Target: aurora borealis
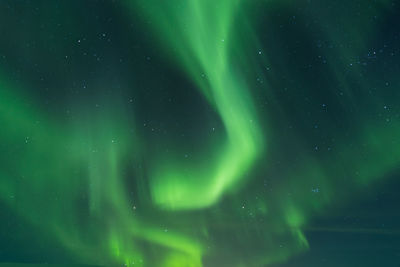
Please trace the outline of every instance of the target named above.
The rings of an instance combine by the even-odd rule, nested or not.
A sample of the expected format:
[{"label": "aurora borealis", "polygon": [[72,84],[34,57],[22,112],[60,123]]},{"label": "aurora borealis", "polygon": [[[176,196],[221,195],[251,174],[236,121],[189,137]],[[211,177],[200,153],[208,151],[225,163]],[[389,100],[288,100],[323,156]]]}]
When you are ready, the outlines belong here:
[{"label": "aurora borealis", "polygon": [[400,262],[399,172],[400,162],[400,2],[386,0],[366,1],[210,0],[20,1],[0,0],[0,204],[0,266],[54,266],[122,266],[167,267],[261,267],[398,266]]}]

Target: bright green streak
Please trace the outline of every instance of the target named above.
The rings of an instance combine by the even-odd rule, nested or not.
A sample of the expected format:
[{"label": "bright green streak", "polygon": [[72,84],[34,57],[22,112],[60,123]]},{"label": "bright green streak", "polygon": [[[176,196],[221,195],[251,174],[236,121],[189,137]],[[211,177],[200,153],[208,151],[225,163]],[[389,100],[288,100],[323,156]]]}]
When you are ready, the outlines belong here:
[{"label": "bright green streak", "polygon": [[[200,263],[202,247],[200,243],[165,223],[161,225],[143,218],[134,211],[124,188],[124,174],[120,172],[126,167],[121,163],[124,156],[133,159],[140,152],[134,138],[126,128],[128,121],[122,122],[124,116],[111,110],[105,113],[88,113],[90,121],[84,119],[86,111],[82,110],[79,119],[64,127],[57,125],[29,103],[24,104],[21,100],[27,98],[12,92],[12,85],[5,82],[4,77],[0,82],[0,121],[7,131],[1,131],[0,136],[5,143],[5,151],[14,151],[11,156],[1,153],[2,167],[0,171],[0,195],[2,200],[15,210],[18,215],[26,218],[35,225],[56,237],[67,248],[78,253],[80,261],[103,265],[125,264],[129,266],[175,266],[166,264],[171,261],[172,254],[184,261],[196,262]],[[137,245],[138,241],[142,244],[150,243],[164,248],[165,252],[160,252],[156,261],[149,262],[147,254]],[[109,117],[117,117],[121,120],[116,125]]]},{"label": "bright green streak", "polygon": [[[354,188],[365,186],[399,167],[400,145],[397,141],[400,131],[400,123],[393,118],[390,124],[377,118],[354,117],[355,125],[349,129],[350,138],[339,130],[332,151],[324,154],[313,154],[299,145],[294,151],[300,155],[299,160],[281,169],[276,177],[267,177],[279,181],[272,191],[254,190],[245,188],[227,203],[219,202],[226,192],[237,189],[246,178],[245,174],[263,151],[266,139],[260,125],[246,80],[246,76],[239,66],[253,67],[246,57],[235,58],[233,50],[247,51],[248,47],[244,39],[256,39],[250,31],[247,36],[239,36],[236,30],[242,7],[238,1],[176,1],[149,1],[142,1],[143,9],[135,5],[135,12],[145,11],[152,22],[153,29],[167,44],[165,48],[185,71],[220,117],[224,125],[226,136],[222,145],[205,149],[200,161],[188,164],[179,157],[159,156],[163,160],[148,158],[144,159],[152,164],[150,170],[150,190],[153,199],[137,197],[133,204],[126,181],[137,182],[134,192],[135,196],[147,191],[145,174],[127,172],[128,166],[137,165],[143,155],[140,136],[131,133],[131,122],[118,101],[112,101],[112,108],[99,111],[80,109],[79,115],[66,124],[57,123],[43,113],[28,92],[29,88],[20,91],[4,77],[0,77],[0,135],[2,142],[0,177],[0,199],[20,216],[54,237],[70,251],[79,257],[78,262],[114,266],[120,264],[163,267],[202,266],[203,259],[227,250],[237,260],[232,266],[259,266],[288,259],[291,255],[309,246],[303,231],[310,219],[330,205],[352,198]],[[358,71],[348,74],[342,64],[330,60],[333,83],[344,85],[346,96],[336,105],[352,103],[357,108],[357,101],[351,98],[352,90],[344,76],[360,77]],[[233,255],[241,245],[256,244],[261,250],[249,255]],[[338,48],[337,54],[350,58],[360,53],[357,49]],[[269,129],[268,140],[280,144],[280,132]],[[369,109],[382,109],[384,102],[375,97]],[[317,185],[322,191],[314,195],[309,191]],[[250,212],[255,215],[243,223],[243,217]],[[296,144],[305,142],[298,136],[293,136]],[[219,220],[209,214],[209,210],[217,212]],[[239,243],[231,243],[230,237],[235,235]],[[285,240],[285,247],[279,247],[280,240]],[[196,211],[186,214],[181,209]],[[280,119],[280,114],[269,113]],[[132,206],[137,204],[139,209],[133,210]],[[262,221],[254,227],[256,219]],[[264,163],[269,168],[267,158]]]},{"label": "bright green streak", "polygon": [[222,195],[229,189],[234,189],[238,182],[244,179],[243,175],[252,165],[263,149],[264,139],[259,127],[248,87],[240,71],[235,69],[237,63],[230,56],[230,50],[234,44],[235,48],[241,46],[241,39],[232,27],[238,10],[240,1],[224,0],[220,1],[206,0],[182,1],[146,1],[144,10],[148,11],[150,18],[153,22],[155,29],[173,52],[172,56],[179,59],[180,63],[220,115],[226,130],[226,143],[220,148],[216,148],[214,154],[206,156],[204,162],[195,163],[195,166],[188,166],[180,161],[165,159],[163,163],[157,163],[154,167],[151,187],[154,202],[167,209],[187,209],[202,208],[215,204]]}]

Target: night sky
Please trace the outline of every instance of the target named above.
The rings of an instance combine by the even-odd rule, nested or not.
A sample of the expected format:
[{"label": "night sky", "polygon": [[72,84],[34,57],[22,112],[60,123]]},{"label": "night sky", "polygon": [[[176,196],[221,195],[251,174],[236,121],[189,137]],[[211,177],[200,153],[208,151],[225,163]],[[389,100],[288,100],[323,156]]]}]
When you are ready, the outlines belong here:
[{"label": "night sky", "polygon": [[400,1],[380,0],[96,0],[0,0],[0,266],[58,266],[228,267],[400,267],[400,31]]}]

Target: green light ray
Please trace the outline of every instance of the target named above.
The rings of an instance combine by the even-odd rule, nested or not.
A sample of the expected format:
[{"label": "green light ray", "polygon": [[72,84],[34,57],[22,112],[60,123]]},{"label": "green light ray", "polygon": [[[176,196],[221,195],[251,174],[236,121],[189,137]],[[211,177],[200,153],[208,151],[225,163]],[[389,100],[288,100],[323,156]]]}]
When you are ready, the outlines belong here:
[{"label": "green light ray", "polygon": [[204,163],[199,163],[197,167],[189,167],[170,159],[165,163],[155,163],[151,186],[154,201],[163,208],[175,210],[182,209],[204,208],[215,204],[226,191],[235,187],[244,177],[243,175],[260,155],[264,147],[265,139],[260,129],[257,116],[249,93],[249,89],[240,73],[235,70],[235,66],[230,57],[230,49],[233,44],[240,46],[240,37],[236,36],[232,24],[240,7],[240,1],[208,1],[170,1],[163,3],[157,3],[148,2],[139,4],[155,23],[154,28],[173,50],[174,56],[180,58],[183,66],[220,115],[226,130],[226,143],[222,149],[216,149],[218,156],[208,156],[209,160]]}]

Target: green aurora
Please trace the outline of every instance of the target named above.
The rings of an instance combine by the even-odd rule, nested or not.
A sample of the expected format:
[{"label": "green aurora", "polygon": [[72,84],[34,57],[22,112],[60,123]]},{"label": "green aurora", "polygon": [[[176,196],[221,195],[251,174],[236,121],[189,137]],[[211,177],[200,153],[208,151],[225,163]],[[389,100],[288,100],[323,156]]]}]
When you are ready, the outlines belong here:
[{"label": "green aurora", "polygon": [[[103,266],[197,267],[204,266],[285,266],[295,257],[313,250],[307,235],[324,231],[329,233],[354,232],[398,235],[398,226],[384,231],[374,226],[354,228],[316,222],[369,196],[385,182],[395,184],[400,164],[400,137],[399,64],[395,64],[400,40],[392,39],[388,25],[396,21],[399,6],[393,1],[333,1],[327,6],[323,1],[245,1],[235,0],[103,1],[83,3],[76,1],[55,2],[44,1],[5,1],[0,4],[1,45],[0,50],[0,104],[1,142],[0,194],[3,232],[1,262],[80,264]],[[21,237],[5,248],[17,231]],[[37,245],[36,254],[28,253],[31,249],[28,244]],[[8,224],[14,220],[28,228]]]}]

